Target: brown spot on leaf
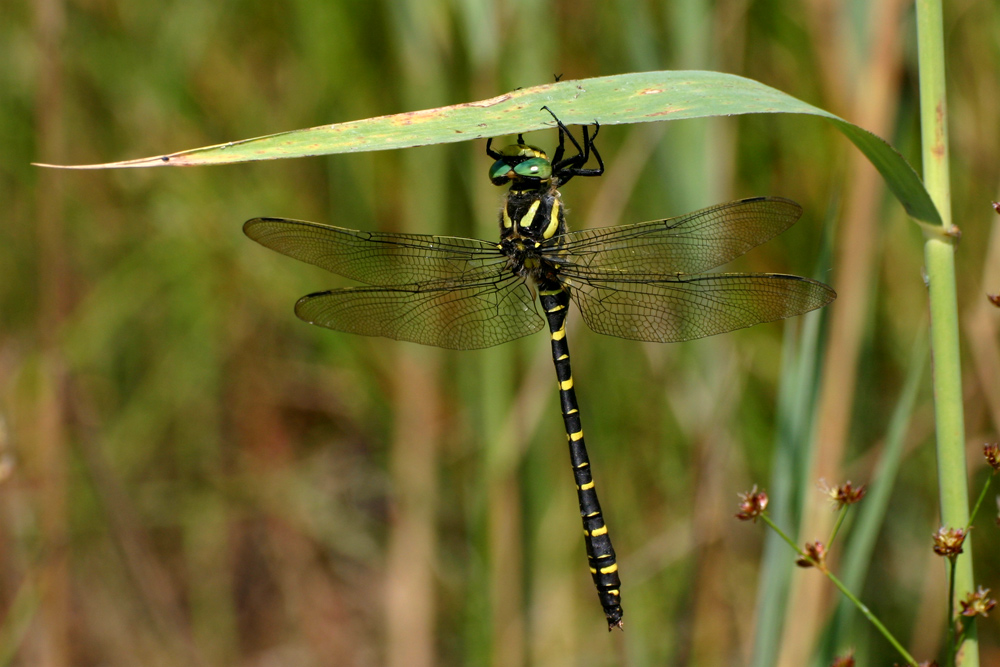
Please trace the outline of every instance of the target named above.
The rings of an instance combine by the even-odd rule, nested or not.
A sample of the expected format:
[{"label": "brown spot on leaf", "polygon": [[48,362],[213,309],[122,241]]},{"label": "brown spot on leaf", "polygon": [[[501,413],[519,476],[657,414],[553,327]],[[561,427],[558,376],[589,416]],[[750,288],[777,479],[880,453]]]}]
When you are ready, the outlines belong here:
[{"label": "brown spot on leaf", "polygon": [[651,117],[666,116],[671,115],[683,110],[683,109],[676,107],[668,107],[660,111],[647,114],[646,113],[647,117]]},{"label": "brown spot on leaf", "polygon": [[467,103],[459,106],[484,108],[493,106],[512,99],[510,93],[501,95],[490,99]]}]

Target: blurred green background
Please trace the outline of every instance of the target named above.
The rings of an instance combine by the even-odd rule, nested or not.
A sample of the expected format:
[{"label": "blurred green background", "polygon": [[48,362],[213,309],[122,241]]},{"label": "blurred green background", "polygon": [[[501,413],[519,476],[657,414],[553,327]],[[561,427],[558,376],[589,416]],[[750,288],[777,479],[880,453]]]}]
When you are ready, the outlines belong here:
[{"label": "blurred green background", "polygon": [[[927,325],[920,233],[849,142],[817,119],[761,116],[602,129],[600,147],[609,171],[601,180],[577,179],[563,190],[574,228],[653,220],[746,195],[780,195],[800,201],[806,212],[796,227],[735,264],[737,270],[780,271],[820,277],[841,295],[823,314],[664,347],[598,336],[570,316],[575,377],[598,487],[621,564],[626,631],[609,635],[588,576],[546,335],[476,352],[453,352],[329,332],[297,321],[291,307],[299,296],[346,282],[261,248],[243,237],[239,225],[252,216],[289,216],[348,227],[495,238],[500,191],[488,184],[484,142],[213,168],[56,173],[28,163],[95,163],[146,156],[287,130],[475,100],[550,81],[656,69],[713,69],[752,77],[838,114],[887,138],[919,169],[914,12],[903,0],[448,1],[340,2],[12,0],[0,20],[0,194],[7,210],[0,241],[0,665],[807,665],[836,598],[816,571],[800,571],[786,589],[760,577],[765,530],[734,521],[736,494],[756,483],[779,494],[770,507],[802,541],[826,538],[809,524],[813,505],[830,520],[816,480],[873,482],[905,378],[926,363],[911,351]],[[960,0],[945,6],[955,221],[965,234],[957,252],[972,492],[986,476],[978,452],[1000,424],[999,316],[983,295],[1000,290],[1000,237],[990,200],[1000,198],[1000,4]],[[938,526],[929,374],[923,373],[913,409],[901,412],[902,457],[860,594],[920,660],[935,657],[944,627],[944,565],[930,551],[929,535]],[[993,499],[988,500],[976,534],[976,582],[1000,589]],[[872,665],[900,659],[862,623],[842,639]],[[980,624],[984,665],[1000,663],[995,617]],[[529,142],[552,147],[554,132],[529,134]],[[781,571],[793,569],[791,553],[775,551]]]}]

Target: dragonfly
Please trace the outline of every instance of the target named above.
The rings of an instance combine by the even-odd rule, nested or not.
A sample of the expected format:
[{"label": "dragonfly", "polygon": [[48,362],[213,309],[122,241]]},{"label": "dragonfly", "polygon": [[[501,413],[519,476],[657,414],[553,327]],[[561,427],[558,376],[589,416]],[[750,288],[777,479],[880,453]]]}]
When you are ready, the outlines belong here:
[{"label": "dragonfly", "polygon": [[575,177],[597,177],[604,173],[604,163],[595,144],[601,125],[582,126],[582,142],[546,107],[560,133],[552,158],[518,134],[516,143],[495,151],[489,138],[485,151],[494,161],[488,172],[493,185],[508,186],[499,213],[499,242],[447,236],[361,231],[304,221],[269,217],[249,219],[243,226],[246,235],[263,246],[363,284],[309,294],[296,302],[295,314],[306,322],[337,331],[392,339],[457,350],[486,349],[548,328],[563,418],[584,531],[589,568],[610,630],[623,627],[618,563],[598,498],[585,442],[570,363],[565,323],[572,302],[593,332],[629,339],[664,343],[691,340],[803,314],[830,303],[837,295],[828,285],[804,277],[775,273],[704,273],[734,259],[789,228],[803,213],[798,203],[778,197],[755,197],[724,203],[676,217],[628,225],[569,231],[559,188]]}]

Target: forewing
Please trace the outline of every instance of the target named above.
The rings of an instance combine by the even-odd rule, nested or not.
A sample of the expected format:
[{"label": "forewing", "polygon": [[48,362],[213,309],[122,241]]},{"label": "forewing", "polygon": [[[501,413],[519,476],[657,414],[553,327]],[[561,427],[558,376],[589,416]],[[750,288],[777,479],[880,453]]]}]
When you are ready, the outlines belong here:
[{"label": "forewing", "polygon": [[243,229],[246,235],[264,246],[291,257],[320,267],[339,275],[371,285],[386,286],[436,280],[449,280],[459,282],[477,282],[498,273],[498,267],[507,264],[497,246],[480,240],[454,237],[358,231],[304,221],[276,218],[255,218],[246,222]]},{"label": "forewing", "polygon": [[388,287],[345,288],[305,296],[296,303],[295,313],[302,319],[310,323],[339,331],[370,336],[378,336],[452,349],[476,349],[494,346],[539,331],[545,323],[535,309],[533,296],[522,278],[511,276],[477,284],[455,283],[444,281]]},{"label": "forewing", "polygon": [[772,238],[792,225],[801,216],[801,207],[790,200],[772,197],[758,197],[725,203],[673,218],[624,226],[575,231],[553,239],[551,257],[556,262],[571,265],[578,275],[599,277],[607,272],[628,275],[699,273],[724,264]]},{"label": "forewing", "polygon": [[679,275],[670,277],[649,276],[636,280],[592,280],[587,283],[572,283],[571,293],[589,327],[599,333],[630,339],[655,342],[676,342],[709,336],[802,314],[825,305],[836,297],[836,293],[823,283],[796,276],[780,274],[711,274],[696,276]]}]

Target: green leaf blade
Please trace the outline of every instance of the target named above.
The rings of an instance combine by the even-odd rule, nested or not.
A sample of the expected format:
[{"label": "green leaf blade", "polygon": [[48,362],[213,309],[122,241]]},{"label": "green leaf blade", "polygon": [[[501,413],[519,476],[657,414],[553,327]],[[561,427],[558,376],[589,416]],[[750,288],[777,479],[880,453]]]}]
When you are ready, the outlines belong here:
[{"label": "green leaf blade", "polygon": [[882,175],[891,191],[914,219],[940,225],[942,220],[918,175],[899,153],[877,136],[830,113],[756,81],[729,74],[705,71],[654,71],[558,82],[515,91],[485,100],[292,131],[135,160],[64,168],[83,169],[126,168],[161,166],[193,166],[407,148],[424,145],[459,142],[552,128],[552,119],[541,107],[550,106],[564,123],[613,125],[759,113],[788,113],[818,116],[832,123],[865,154]]}]

